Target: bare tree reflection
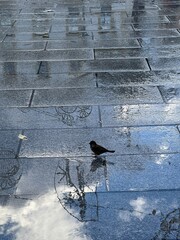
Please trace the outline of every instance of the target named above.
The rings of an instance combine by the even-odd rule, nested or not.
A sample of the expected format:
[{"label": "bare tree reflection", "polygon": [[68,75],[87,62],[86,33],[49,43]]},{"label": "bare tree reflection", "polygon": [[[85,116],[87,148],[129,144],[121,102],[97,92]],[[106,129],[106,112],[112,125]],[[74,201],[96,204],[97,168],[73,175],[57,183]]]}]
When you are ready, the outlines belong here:
[{"label": "bare tree reflection", "polygon": [[0,149],[0,191],[4,191],[10,189],[14,189],[15,187],[19,181],[22,175],[22,173],[20,170],[20,164],[19,160],[16,156],[13,150],[9,149]]},{"label": "bare tree reflection", "polygon": [[[55,190],[57,194],[58,199],[63,208],[72,216],[80,221],[84,222],[89,221],[97,221],[98,219],[99,204],[98,201],[97,187],[104,182],[106,191],[109,191],[109,184],[107,164],[106,157],[94,156],[91,164],[84,162],[74,161],[67,159],[60,160],[56,169],[54,180],[54,184]],[[114,164],[109,162],[108,162],[108,164]]]},{"label": "bare tree reflection", "polygon": [[[86,222],[87,221],[95,221],[98,219],[97,206],[97,197],[96,193],[89,185],[89,183],[87,183],[86,174],[88,172],[83,164],[84,163],[78,163],[76,167],[76,172],[72,171],[70,164],[70,162],[67,158],[64,163],[60,162],[57,167],[55,175],[55,189],[60,203],[67,212],[72,216],[80,221]],[[91,207],[90,205],[91,202]]]},{"label": "bare tree reflection", "polygon": [[176,239],[180,239],[180,208],[177,208],[170,212],[165,215],[162,212],[161,215],[162,217],[160,225],[160,229],[156,234],[151,240],[161,240]]}]

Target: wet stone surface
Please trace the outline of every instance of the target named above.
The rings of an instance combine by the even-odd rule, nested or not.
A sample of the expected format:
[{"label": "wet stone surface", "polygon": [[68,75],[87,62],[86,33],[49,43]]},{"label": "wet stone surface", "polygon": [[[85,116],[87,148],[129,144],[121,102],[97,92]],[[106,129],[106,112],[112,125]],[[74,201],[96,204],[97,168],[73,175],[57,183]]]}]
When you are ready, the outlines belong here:
[{"label": "wet stone surface", "polygon": [[58,60],[80,60],[85,60],[89,59],[89,60],[94,58],[93,50],[89,49],[85,49],[81,50],[77,49],[78,50],[65,50],[45,51],[25,51],[27,52],[21,51],[15,51],[17,52],[9,51],[5,51],[0,53],[0,61],[7,62],[12,62],[21,61],[23,57],[24,61],[32,61],[35,59],[40,61],[47,60],[53,60],[51,61]]},{"label": "wet stone surface", "polygon": [[38,70],[39,70],[40,62],[35,61],[31,62],[24,61],[20,62],[0,62],[0,70],[3,75],[7,75],[8,74],[12,75],[16,75],[15,78],[17,78],[17,75],[20,74],[24,73],[29,74],[37,74]]},{"label": "wet stone surface", "polygon": [[156,49],[151,48],[151,51],[149,48],[145,49],[141,48],[133,49],[105,49],[101,50],[99,49],[95,50],[95,55],[96,59],[109,59],[114,58],[112,59],[131,58],[150,58],[156,56],[154,55],[158,55],[160,57],[179,57],[180,53],[180,49],[179,47],[177,48],[174,47],[173,49],[161,48],[154,48]]},{"label": "wet stone surface", "polygon": [[162,95],[166,102],[171,103],[180,103],[180,86],[178,85],[174,85],[176,86],[164,86],[160,87],[160,92],[161,90]]},{"label": "wet stone surface", "polygon": [[34,108],[30,107],[24,108],[0,108],[0,116],[1,114],[0,123],[0,129],[41,129],[50,128],[54,129],[59,128],[77,128],[83,127],[87,128],[92,127],[96,127],[100,126],[99,119],[98,106],[74,106],[70,107],[64,106],[59,107],[39,108]]},{"label": "wet stone surface", "polygon": [[[173,188],[174,181],[177,181],[176,189],[180,188],[180,182],[178,178],[179,166],[178,162],[179,154],[155,154],[153,155],[130,155],[118,156],[86,157],[52,158],[37,158],[7,159],[7,167],[0,171],[1,176],[9,171],[12,166],[17,166],[17,171],[21,171],[21,179],[19,179],[18,185],[14,189],[17,194],[25,195],[28,194],[42,194],[55,186],[59,193],[60,187],[64,187],[65,181],[67,185],[69,183],[62,179],[63,173],[69,175],[71,178],[72,184],[72,192],[73,190],[73,185],[77,187],[79,183],[84,180],[84,193],[93,193],[93,189],[96,185],[96,191],[99,193],[104,193],[107,191],[117,192],[130,191],[136,191],[157,190],[162,189],[167,190]],[[3,190],[2,194],[9,190],[6,186]],[[34,186],[26,184],[29,182],[35,182]],[[80,179],[78,179],[78,174],[83,173]],[[73,170],[77,168],[77,172]],[[148,179],[152,179],[151,183]],[[165,181],[167,185],[163,185]],[[44,174],[45,171],[48,174]]]},{"label": "wet stone surface", "polygon": [[116,39],[108,40],[104,41],[102,38],[102,41],[98,41],[89,39],[88,41],[82,40],[74,41],[76,40],[68,41],[49,41],[47,45],[47,50],[61,49],[78,48],[92,48],[96,49],[98,48],[103,49],[110,48],[140,48],[140,46],[137,40],[135,39]]},{"label": "wet stone surface", "polygon": [[112,128],[82,129],[78,129],[70,130],[72,129],[42,130],[35,130],[33,131],[29,130],[25,131],[25,135],[30,139],[22,143],[20,155],[22,157],[41,157],[39,156],[47,157],[54,156],[52,157],[69,156],[86,156],[91,154],[88,144],[92,139],[97,139],[97,141],[103,145],[108,146],[115,149],[117,154],[137,154],[144,153],[142,154],[159,153],[169,153],[178,152],[180,144],[179,138],[180,139],[179,133],[176,127],[172,126],[164,127],[166,126],[156,126],[154,127],[132,127]]},{"label": "wet stone surface", "polygon": [[26,108],[29,104],[32,92],[31,90],[21,90],[15,91],[17,90],[13,90],[9,91],[0,91],[0,107],[20,107],[18,106],[25,107],[26,105]]},{"label": "wet stone surface", "polygon": [[40,69],[40,73],[55,73],[76,72],[96,72],[117,71],[124,71],[128,70],[141,71],[148,71],[149,69],[148,65],[145,59],[127,59],[123,58],[125,59],[116,60],[112,59],[104,60],[99,60],[79,61],[81,60],[64,62],[63,63],[59,61],[52,62],[50,61],[46,62],[42,62],[41,68]]},{"label": "wet stone surface", "polygon": [[81,104],[86,103],[90,105],[109,104],[128,103],[133,104],[134,102],[139,103],[162,103],[163,101],[161,96],[157,88],[158,87],[152,87],[146,86],[148,87],[120,87],[112,88],[114,87],[104,88],[75,88],[73,89],[69,88],[65,89],[61,89],[35,90],[34,98],[32,102],[32,106],[36,107],[37,106],[47,106],[52,105],[52,106]]},{"label": "wet stone surface", "polygon": [[85,39],[92,39],[92,35],[91,32],[89,32],[83,31],[85,32],[81,32],[74,35],[74,34],[70,32],[69,35],[67,32],[67,34],[63,32],[58,33],[40,32],[33,32],[35,33],[26,32],[26,34],[20,32],[20,33],[13,34],[15,33],[10,34],[6,34],[5,42],[23,41],[39,41],[44,40],[42,41],[53,40],[72,40],[76,39],[76,40],[84,38]]},{"label": "wet stone surface", "polygon": [[5,75],[4,74],[1,78],[0,85],[1,89],[32,89],[39,89],[58,88],[62,88],[83,87],[81,88],[88,87],[95,87],[96,85],[96,79],[94,74],[92,73],[67,73],[63,74],[32,74],[18,74],[18,78],[16,74],[10,75],[11,74]]},{"label": "wet stone surface", "polygon": [[18,136],[21,132],[20,130],[8,130],[10,131],[2,130],[0,136],[1,145],[0,152],[0,157],[2,160],[8,158],[15,158],[16,155],[18,150],[19,141]]},{"label": "wet stone surface", "polygon": [[149,23],[149,22],[145,25],[144,23],[143,25],[139,24],[133,24],[133,25],[136,30],[147,29],[176,29],[180,27],[180,24],[175,22],[159,23]]},{"label": "wet stone surface", "polygon": [[[180,40],[180,29],[179,20],[180,4],[178,0],[167,1],[161,0],[119,0],[62,0],[57,1],[29,0],[0,0],[0,239],[5,240],[158,240],[174,240],[180,238],[180,180],[179,176],[180,166],[180,63],[179,58]],[[93,140],[115,153],[108,152],[98,156],[93,155],[89,142]]]},{"label": "wet stone surface", "polygon": [[168,48],[170,47],[179,46],[180,42],[180,37],[169,37],[165,38],[142,38],[139,40],[140,42],[143,47],[154,47],[152,46],[161,47],[168,47]]},{"label": "wet stone surface", "polygon": [[180,108],[178,105],[174,104],[155,104],[157,105],[147,104],[131,105],[125,104],[127,105],[105,106],[101,106],[101,115],[102,125],[105,126],[127,126],[156,125],[166,125],[175,124],[173,125],[179,124],[180,120],[179,118],[180,114]]},{"label": "wet stone surface", "polygon": [[120,38],[130,38],[130,39],[146,37],[151,38],[154,36],[161,37],[178,36],[180,36],[180,33],[176,30],[170,30],[172,29],[164,30],[148,30],[144,29],[146,30],[138,30],[130,32],[126,31],[122,32],[93,32],[93,35],[95,40],[99,40],[103,37],[105,38],[103,39]]},{"label": "wet stone surface", "polygon": [[134,72],[130,71],[126,72],[116,73],[109,72],[103,73],[97,73],[97,81],[99,86],[120,86],[125,85],[129,86],[146,85],[155,85],[155,86],[171,84],[173,83],[175,84],[180,83],[179,73],[178,69],[177,71],[173,70],[175,71],[154,71]]},{"label": "wet stone surface", "polygon": [[154,57],[149,59],[148,58],[150,66],[152,70],[170,70],[168,69],[173,70],[179,70],[180,63],[180,59],[179,57],[175,58],[176,57],[170,58],[156,58]]},{"label": "wet stone surface", "polygon": [[[33,51],[40,50],[38,51],[43,50],[45,49],[45,44],[46,46],[45,42],[32,42],[34,43],[30,42],[11,42],[7,43],[3,42],[1,44],[0,42],[0,47],[1,51],[5,51],[3,52],[10,51],[16,51],[31,50]],[[26,53],[25,51],[24,54]]]}]

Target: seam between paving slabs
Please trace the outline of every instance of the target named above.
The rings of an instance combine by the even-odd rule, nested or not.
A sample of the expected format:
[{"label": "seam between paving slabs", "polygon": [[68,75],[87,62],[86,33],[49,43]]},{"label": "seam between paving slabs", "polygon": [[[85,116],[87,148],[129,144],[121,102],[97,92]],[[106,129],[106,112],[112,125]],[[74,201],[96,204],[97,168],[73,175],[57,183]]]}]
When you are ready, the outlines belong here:
[{"label": "seam between paving slabs", "polygon": [[178,123],[177,128],[177,129],[180,135],[180,125]]},{"label": "seam between paving slabs", "polygon": [[[79,129],[85,130],[96,129],[96,130],[108,129],[116,129],[131,128],[129,129],[138,128],[142,128],[140,129],[147,128],[152,128],[163,127],[168,128],[172,127],[173,129],[177,130],[177,126],[179,126],[179,124],[177,123],[173,124],[169,124],[163,125],[158,124],[154,125],[148,124],[150,125],[128,125],[124,126],[124,125],[109,126],[99,127],[101,126],[81,127],[82,126],[76,127],[66,127],[44,128],[33,128],[23,129],[26,131],[32,131],[36,130],[40,131],[57,130],[69,130],[67,131],[74,130],[81,130]],[[0,132],[7,131],[11,131],[22,130],[22,128],[13,128],[8,129],[8,128],[6,129],[0,129]],[[179,132],[178,133],[179,135]]]},{"label": "seam between paving slabs", "polygon": [[31,94],[29,102],[28,107],[32,107],[31,106],[34,96],[35,90],[33,89]]},{"label": "seam between paving slabs", "polygon": [[168,104],[168,102],[165,97],[162,93],[160,89],[161,86],[157,86],[157,88],[161,96],[164,103],[167,104]]},{"label": "seam between paving slabs", "polygon": [[[180,123],[170,124],[165,124],[161,125],[159,124],[151,125],[153,124],[139,125],[121,125],[107,126],[103,126],[102,122],[98,120],[98,122],[100,126],[88,127],[80,127],[82,126],[74,127],[64,127],[60,126],[58,129],[58,127],[52,128],[28,128],[24,130],[27,131],[36,131],[57,130],[76,130],[82,130],[97,129],[95,130],[102,129],[108,129],[131,128],[129,129],[136,128],[143,128],[147,127],[148,128],[162,127],[169,128],[167,127],[172,127],[176,129],[178,130],[178,135],[180,132],[179,128],[177,129],[177,125],[178,127]],[[1,129],[0,127],[0,132],[3,131],[11,131],[22,130],[22,128],[11,128]]]},{"label": "seam between paving slabs", "polygon": [[[88,155],[69,155],[53,156],[55,157],[49,156],[51,157],[47,156],[38,156],[40,155],[36,156],[30,156],[26,157],[28,156],[19,155],[18,158],[19,159],[53,159],[51,158],[56,159],[62,159],[67,158],[65,159],[70,159],[72,158],[74,162],[74,159],[88,158],[92,158],[95,156],[91,154]],[[140,154],[136,153],[130,154],[124,154],[116,155],[118,154],[113,154],[113,157],[117,157],[119,156],[123,157],[132,156],[143,156],[145,157],[150,156],[165,155],[180,155],[180,152],[165,152],[167,153],[162,152],[156,153],[158,152],[153,152],[151,153],[146,153]],[[103,156],[107,157],[109,156],[105,155]],[[88,142],[87,145],[88,147]]]}]

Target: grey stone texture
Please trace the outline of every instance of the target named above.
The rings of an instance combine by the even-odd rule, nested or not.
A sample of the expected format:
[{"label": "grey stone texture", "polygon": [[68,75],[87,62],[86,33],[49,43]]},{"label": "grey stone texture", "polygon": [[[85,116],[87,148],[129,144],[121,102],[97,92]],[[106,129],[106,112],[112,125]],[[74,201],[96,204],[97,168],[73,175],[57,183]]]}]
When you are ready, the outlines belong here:
[{"label": "grey stone texture", "polygon": [[[167,1],[161,0],[119,0],[61,0],[57,1],[29,0],[0,0],[0,239],[5,240],[158,240],[174,240],[180,238],[180,180],[179,176],[180,168],[180,29],[180,4],[178,0]],[[88,144],[93,140],[115,153],[108,152],[96,157]]]},{"label": "grey stone texture", "polygon": [[55,62],[50,61],[46,61],[42,62],[42,64],[40,68],[40,73],[55,73],[57,74],[69,72],[75,73],[73,72],[96,72],[117,71],[124,71],[128,70],[141,71],[148,71],[149,69],[148,65],[145,59],[129,59],[125,58],[118,60],[114,59],[110,59],[106,60],[107,59],[99,60],[86,60],[68,61],[64,62],[60,61],[53,61]]},{"label": "grey stone texture", "polygon": [[175,126],[155,126],[145,127],[147,126],[141,128],[137,127],[108,128],[88,129],[74,129],[73,131],[70,129],[57,129],[37,130],[33,131],[29,130],[25,131],[25,135],[27,136],[29,140],[22,143],[20,155],[22,157],[38,157],[42,156],[44,157],[79,156],[83,156],[92,155],[88,144],[92,139],[96,139],[100,143],[110,148],[115,149],[117,155],[125,154],[138,154],[142,153],[145,154],[159,153],[161,154],[178,152],[180,145],[180,138],[178,130]]},{"label": "grey stone texture", "polygon": [[140,86],[138,87],[131,87],[124,87],[94,88],[72,88],[62,89],[36,90],[34,96],[32,103],[32,106],[46,106],[53,105],[51,106],[67,105],[71,105],[72,103],[77,105],[81,105],[85,103],[89,105],[114,104],[127,103],[131,104],[135,102],[138,103],[162,103],[162,98],[157,88],[158,87],[153,87],[149,86],[145,87]]}]

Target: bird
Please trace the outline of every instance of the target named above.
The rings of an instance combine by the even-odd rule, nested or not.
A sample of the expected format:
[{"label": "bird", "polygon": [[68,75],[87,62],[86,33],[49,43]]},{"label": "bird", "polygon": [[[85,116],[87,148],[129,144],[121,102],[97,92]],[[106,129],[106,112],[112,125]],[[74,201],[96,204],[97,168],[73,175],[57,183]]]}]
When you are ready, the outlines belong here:
[{"label": "bird", "polygon": [[116,151],[112,150],[109,150],[99,145],[94,141],[92,141],[88,144],[90,144],[90,147],[92,151],[95,155],[99,155],[107,152],[113,153]]}]

